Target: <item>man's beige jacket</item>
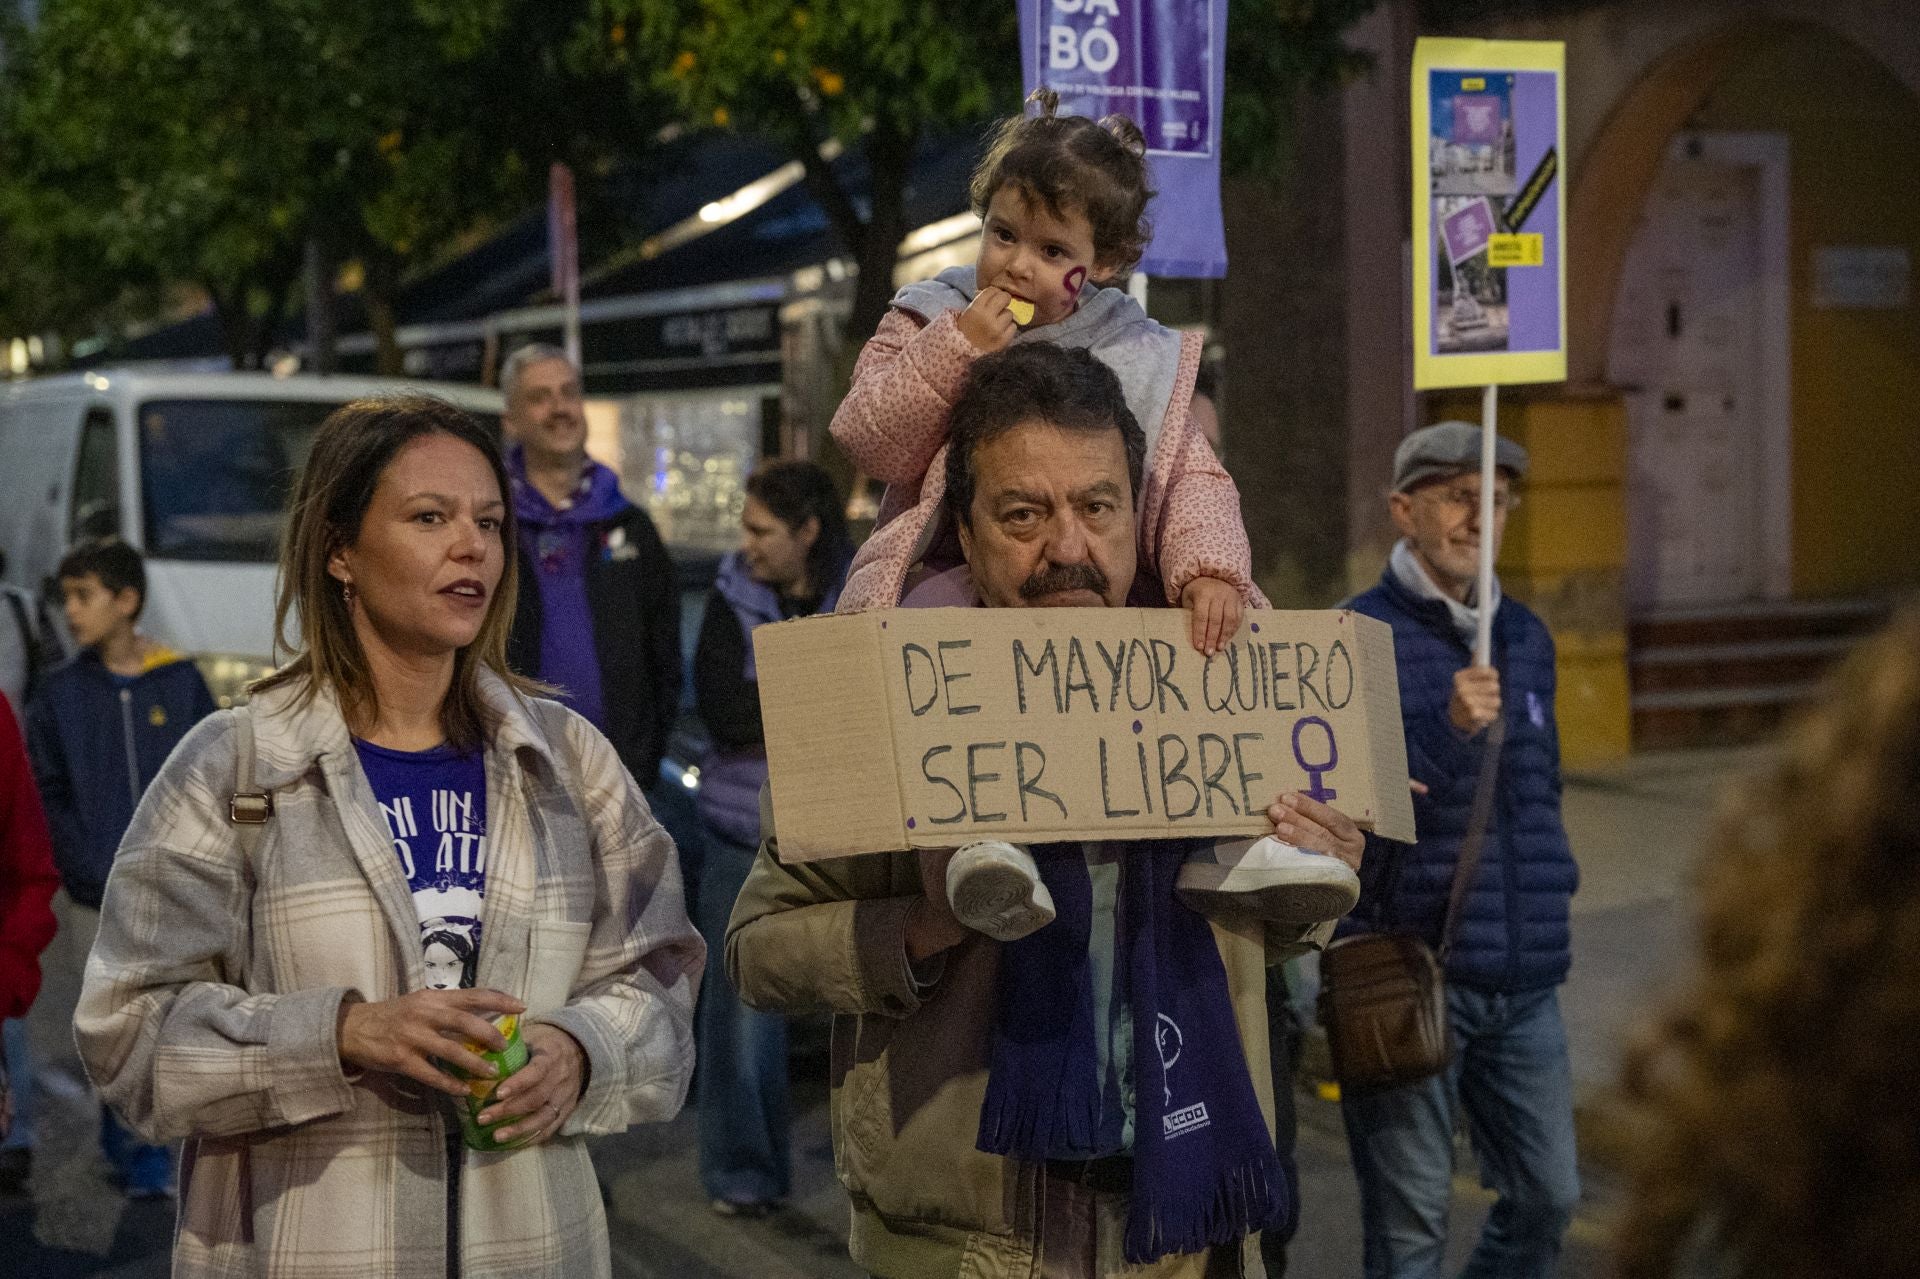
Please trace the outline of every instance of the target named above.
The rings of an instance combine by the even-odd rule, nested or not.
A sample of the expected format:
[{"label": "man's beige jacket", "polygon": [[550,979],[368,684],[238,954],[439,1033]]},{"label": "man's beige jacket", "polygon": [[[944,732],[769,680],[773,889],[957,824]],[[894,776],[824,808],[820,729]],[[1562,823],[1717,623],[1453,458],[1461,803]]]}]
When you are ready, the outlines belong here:
[{"label": "man's beige jacket", "polygon": [[[1038,1274],[1034,1247],[1040,1166],[977,1151],[975,1144],[987,1080],[1000,944],[977,934],[945,954],[938,980],[918,987],[905,959],[907,910],[923,892],[916,854],[904,851],[785,865],[778,858],[777,833],[769,835],[737,900],[726,938],[727,971],[747,1005],[772,1012],[832,1012],[831,1112],[837,1174],[852,1200],[852,1261],[883,1279],[1027,1279]],[[1216,922],[1212,930],[1222,957],[1243,1052],[1270,1134],[1274,1124],[1265,986],[1267,965],[1325,942],[1332,925],[1265,939],[1257,925],[1226,926]],[[1126,1272],[1130,1279],[1198,1279],[1202,1276],[1265,1276],[1255,1235],[1229,1257],[1183,1256]],[[771,808],[762,792],[762,830],[774,832]]]}]

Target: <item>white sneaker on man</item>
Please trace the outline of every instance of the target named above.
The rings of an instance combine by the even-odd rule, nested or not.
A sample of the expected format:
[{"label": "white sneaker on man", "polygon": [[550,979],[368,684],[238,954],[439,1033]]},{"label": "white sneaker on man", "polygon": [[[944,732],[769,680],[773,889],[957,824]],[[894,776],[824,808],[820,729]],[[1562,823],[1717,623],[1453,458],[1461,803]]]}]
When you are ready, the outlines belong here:
[{"label": "white sneaker on man", "polygon": [[965,845],[956,851],[947,868],[946,887],[949,903],[959,923],[1005,943],[1023,938],[1054,920],[1056,913],[1049,891],[1040,878],[1037,864],[1028,849],[1002,841],[988,840]]},{"label": "white sneaker on man", "polygon": [[1342,917],[1357,903],[1361,887],[1357,876],[1346,863],[1331,855],[1301,850],[1270,835],[1256,840],[1222,840],[1185,861],[1177,874],[1176,889],[1184,901],[1195,910],[1211,916],[1238,917],[1292,925],[1311,925]]}]

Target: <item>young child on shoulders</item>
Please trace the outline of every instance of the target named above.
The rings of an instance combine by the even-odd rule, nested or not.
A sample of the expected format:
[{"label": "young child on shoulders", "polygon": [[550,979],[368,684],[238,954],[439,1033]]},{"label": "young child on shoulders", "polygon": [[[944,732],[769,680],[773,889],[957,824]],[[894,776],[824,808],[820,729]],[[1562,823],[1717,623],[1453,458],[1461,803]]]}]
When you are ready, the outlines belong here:
[{"label": "young child on shoulders", "polygon": [[[1115,372],[1147,440],[1147,468],[1136,502],[1142,566],[1171,603],[1189,610],[1194,648],[1209,655],[1224,648],[1240,626],[1243,609],[1268,606],[1251,576],[1251,560],[1237,490],[1190,414],[1203,339],[1158,325],[1125,291],[1111,285],[1136,265],[1150,237],[1145,137],[1122,115],[1096,120],[1057,114],[1058,94],[1038,89],[1039,115],[1010,117],[999,125],[971,181],[971,201],[983,224],[975,263],[902,288],[859,358],[850,390],[831,423],[833,437],[864,472],[887,483],[874,533],[857,554],[838,608],[844,612],[895,606],[920,574],[944,570],[959,562],[957,542],[940,521],[950,415],[975,359],[1028,339],[1086,348]],[[1211,913],[1240,913],[1268,919],[1331,918],[1353,904],[1358,881],[1343,863],[1268,840],[1240,841],[1182,869],[1182,894]],[[997,840],[963,847],[949,866],[948,893],[958,919],[987,934],[1011,941],[1051,921],[1053,910],[1027,850]]]},{"label": "young child on shoulders", "polygon": [[1002,121],[972,179],[971,200],[983,223],[976,263],[903,288],[858,360],[850,392],[831,421],[832,435],[862,470],[888,484],[875,530],[856,558],[839,611],[897,605],[918,562],[942,569],[937,531],[949,413],[973,360],[1027,337],[1087,348],[1116,371],[1148,441],[1148,470],[1138,502],[1143,554],[1171,602],[1191,610],[1195,648],[1215,652],[1232,639],[1243,608],[1267,606],[1251,576],[1250,554],[1236,488],[1189,417],[1203,339],[1159,326],[1124,290],[1106,285],[1135,266],[1150,236],[1145,214],[1150,199],[1143,136],[1125,116],[1093,120],[1056,114],[1057,94],[1039,89],[1042,114]]}]

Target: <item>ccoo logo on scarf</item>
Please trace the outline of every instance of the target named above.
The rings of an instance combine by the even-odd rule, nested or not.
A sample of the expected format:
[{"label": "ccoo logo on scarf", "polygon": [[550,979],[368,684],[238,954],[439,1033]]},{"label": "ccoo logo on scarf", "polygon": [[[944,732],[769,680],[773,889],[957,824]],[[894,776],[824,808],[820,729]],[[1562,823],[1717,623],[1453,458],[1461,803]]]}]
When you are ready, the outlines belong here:
[{"label": "ccoo logo on scarf", "polygon": [[1167,1108],[1163,1116],[1163,1136],[1169,1139],[1209,1126],[1210,1119],[1204,1102],[1174,1110],[1170,1071],[1179,1060],[1184,1044],[1183,1035],[1176,1021],[1165,1013],[1159,1013],[1155,1034],[1157,1050],[1162,1070],[1164,1104]]}]

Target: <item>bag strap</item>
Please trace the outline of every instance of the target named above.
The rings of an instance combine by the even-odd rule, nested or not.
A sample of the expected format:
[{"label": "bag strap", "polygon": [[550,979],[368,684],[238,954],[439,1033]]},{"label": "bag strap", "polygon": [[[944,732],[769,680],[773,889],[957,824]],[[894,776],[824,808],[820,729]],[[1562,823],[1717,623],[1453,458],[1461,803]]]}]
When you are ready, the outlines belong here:
[{"label": "bag strap", "polygon": [[1469,823],[1461,844],[1436,958],[1444,965],[1452,949],[1466,897],[1477,872],[1491,818],[1494,796],[1498,781],[1500,757],[1506,733],[1506,715],[1504,709],[1485,731],[1484,756],[1477,782]]},{"label": "bag strap", "polygon": [[255,782],[256,760],[254,733],[250,708],[244,705],[234,710],[236,753],[236,779],[234,791],[230,797],[229,818],[231,823],[242,826],[263,826],[273,816],[273,802],[270,794],[257,788]]},{"label": "bag strap", "polygon": [[20,638],[26,670],[25,691],[28,698],[37,687],[44,663],[44,655],[41,644],[30,619],[28,608],[20,593],[7,588],[4,593],[13,614]]}]

